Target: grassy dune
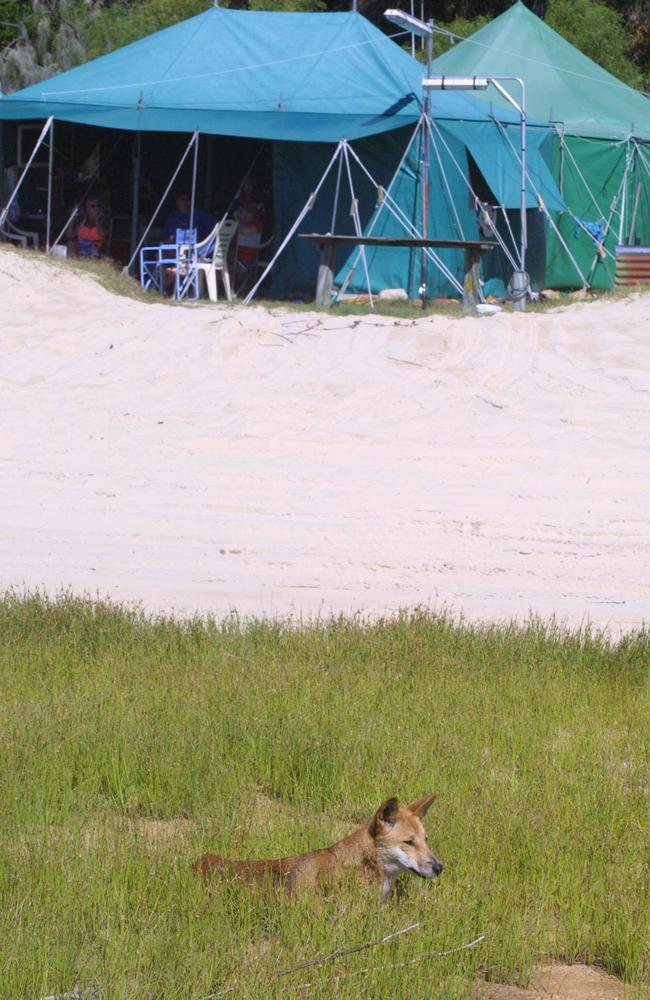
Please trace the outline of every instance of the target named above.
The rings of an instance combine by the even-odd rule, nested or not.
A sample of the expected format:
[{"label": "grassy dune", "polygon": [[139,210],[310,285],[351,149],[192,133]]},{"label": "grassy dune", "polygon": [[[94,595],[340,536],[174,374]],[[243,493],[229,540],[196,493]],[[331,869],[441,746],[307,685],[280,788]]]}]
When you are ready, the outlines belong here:
[{"label": "grassy dune", "polygon": [[[650,982],[650,915],[648,811],[650,803],[650,636],[646,631],[612,645],[596,634],[573,634],[552,626],[475,628],[423,613],[371,625],[343,619],[303,628],[260,623],[151,620],[119,608],[63,597],[55,601],[6,595],[0,604],[0,997],[14,1000],[96,985],[103,998],[208,998],[236,985],[236,996],[392,997],[467,997],[474,977],[524,983],[534,961],[561,959],[598,963],[636,986]],[[431,845],[447,866],[436,884],[407,878],[386,906],[355,882],[285,903],[283,897],[230,884],[207,892],[191,873],[191,861],[207,848],[240,857],[278,856],[323,846],[360,823],[391,793],[408,800],[432,790],[439,796],[427,820]],[[426,925],[373,949],[278,979],[276,971],[337,949],[375,940],[417,920]],[[479,946],[392,969],[421,954],[456,948],[486,933]]]}]

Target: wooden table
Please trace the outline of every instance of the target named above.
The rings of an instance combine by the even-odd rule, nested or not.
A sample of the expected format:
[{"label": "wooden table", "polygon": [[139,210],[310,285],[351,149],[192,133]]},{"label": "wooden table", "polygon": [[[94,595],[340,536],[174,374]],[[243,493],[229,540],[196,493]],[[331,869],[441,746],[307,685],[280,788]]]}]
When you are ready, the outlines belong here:
[{"label": "wooden table", "polygon": [[301,238],[311,239],[319,246],[321,254],[316,291],[316,304],[327,306],[331,304],[331,296],[333,284],[336,249],[341,246],[352,248],[359,246],[426,248],[450,248],[464,251],[463,309],[467,312],[473,311],[478,301],[480,260],[483,253],[497,246],[496,242],[484,240],[425,239],[414,237],[395,237],[365,236],[310,233],[312,234],[299,234]]}]

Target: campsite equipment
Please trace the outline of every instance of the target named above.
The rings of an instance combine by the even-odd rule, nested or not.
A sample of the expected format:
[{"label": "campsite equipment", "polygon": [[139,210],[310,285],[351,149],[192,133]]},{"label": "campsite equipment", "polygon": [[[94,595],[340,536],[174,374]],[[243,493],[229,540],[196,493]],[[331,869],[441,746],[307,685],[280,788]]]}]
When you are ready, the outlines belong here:
[{"label": "campsite equipment", "polygon": [[626,287],[638,284],[650,284],[650,246],[616,246],[616,262],[615,283],[617,287]]},{"label": "campsite equipment", "polygon": [[[558,231],[547,234],[545,285],[552,287],[574,287],[577,273],[561,243],[568,245],[577,263],[593,287],[612,287],[616,244],[626,243],[633,228],[643,244],[650,244],[650,100],[617,79],[570,44],[519,1],[501,15],[433,61],[433,71],[437,74],[515,75],[525,81],[527,114],[548,124],[555,134],[552,155],[553,176],[569,209],[551,211]],[[601,225],[605,240],[595,238],[592,225]],[[497,107],[502,103],[498,97],[493,100]]]},{"label": "campsite equipment", "polygon": [[[265,140],[272,144],[275,243],[284,249],[274,268],[273,295],[295,294],[312,288],[319,252],[284,234],[295,233],[297,208],[306,204],[312,229],[359,235],[371,226],[375,235],[471,240],[477,237],[476,210],[466,196],[472,171],[488,183],[503,214],[520,203],[519,168],[516,156],[518,117],[506,110],[495,111],[472,95],[460,93],[429,94],[427,114],[423,115],[422,66],[358,13],[279,13],[214,8],[67,72],[0,99],[0,122],[48,120],[39,142],[50,142],[55,121],[134,133],[131,260],[136,258],[139,232],[139,180],[150,133],[192,134],[183,158],[194,149],[193,194],[201,135]],[[414,274],[422,250],[384,247],[362,256],[364,288],[405,287],[413,298],[424,284],[428,296],[462,294],[463,253],[452,249],[427,254],[427,274]],[[537,177],[545,206],[559,210],[566,208],[545,164],[547,127],[539,129],[529,120],[527,177]],[[539,211],[537,195],[532,187],[527,192],[527,214]],[[339,203],[344,180],[348,182],[351,204]],[[191,62],[178,63],[179,52],[192,52]],[[426,180],[430,194],[422,198]]]}]

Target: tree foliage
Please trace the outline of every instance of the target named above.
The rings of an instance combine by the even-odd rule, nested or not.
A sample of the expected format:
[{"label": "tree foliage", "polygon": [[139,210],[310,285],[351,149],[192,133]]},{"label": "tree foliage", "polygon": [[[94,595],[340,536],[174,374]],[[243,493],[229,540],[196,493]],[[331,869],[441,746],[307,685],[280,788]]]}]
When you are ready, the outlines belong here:
[{"label": "tree foliage", "polygon": [[641,88],[643,84],[643,75],[638,66],[633,64],[628,57],[630,43],[624,30],[622,14],[599,0],[551,0],[546,21],[551,27],[605,69],[632,86]]}]

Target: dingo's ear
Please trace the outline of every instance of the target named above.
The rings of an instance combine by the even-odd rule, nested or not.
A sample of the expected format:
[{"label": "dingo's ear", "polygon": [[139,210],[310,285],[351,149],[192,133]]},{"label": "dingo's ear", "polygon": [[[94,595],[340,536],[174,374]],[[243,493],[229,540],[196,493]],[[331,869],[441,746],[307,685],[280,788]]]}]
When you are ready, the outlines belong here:
[{"label": "dingo's ear", "polygon": [[399,811],[399,806],[397,798],[393,797],[387,800],[379,807],[372,820],[369,828],[371,836],[375,837],[380,829],[383,825],[394,825]]},{"label": "dingo's ear", "polygon": [[436,796],[432,794],[431,795],[427,795],[416,801],[410,804],[406,807],[409,812],[421,819],[425,817],[429,809],[435,800]]}]

